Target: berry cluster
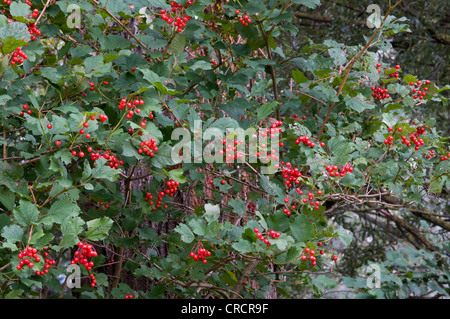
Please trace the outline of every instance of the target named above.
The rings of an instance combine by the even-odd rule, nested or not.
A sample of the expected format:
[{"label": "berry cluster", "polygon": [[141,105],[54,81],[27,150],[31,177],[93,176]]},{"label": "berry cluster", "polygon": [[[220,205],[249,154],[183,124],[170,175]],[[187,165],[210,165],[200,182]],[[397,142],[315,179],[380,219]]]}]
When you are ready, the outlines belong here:
[{"label": "berry cluster", "polygon": [[[265,128],[260,128],[260,136],[263,138],[267,137],[274,138],[276,138],[275,137],[277,133],[281,133],[284,129],[282,127],[284,123],[281,121],[276,120],[264,129]],[[277,161],[280,158],[275,154],[276,150],[274,149],[273,148],[271,152],[267,152],[268,145],[262,143],[262,144],[259,145],[260,150],[256,153],[256,156],[260,158],[261,161],[268,162],[272,159]],[[279,146],[282,147],[284,143],[280,142]],[[277,163],[275,166],[277,169],[279,166]]]},{"label": "berry cluster", "polygon": [[175,28],[176,32],[182,32],[186,26],[186,22],[192,19],[189,15],[186,15],[185,10],[189,6],[194,4],[194,1],[188,0],[185,6],[181,5],[174,1],[170,2],[171,9],[166,11],[167,10],[160,10],[161,18],[165,21],[170,25],[173,24],[174,28]]},{"label": "berry cluster", "polygon": [[414,82],[412,81],[410,82],[410,86],[414,86],[413,87],[411,91],[411,94],[413,94],[413,98],[416,99],[423,100],[423,99],[426,95],[427,90],[428,92],[428,87],[421,87],[425,84],[429,84],[430,82],[429,80],[423,81],[425,82],[419,81]]},{"label": "berry cluster", "polygon": [[[31,36],[31,40],[36,40],[36,36],[40,36],[41,35],[41,31],[36,28],[36,24],[33,22],[32,22],[28,24],[27,25],[29,33]],[[33,17],[38,16],[39,12],[36,8],[33,12]]]},{"label": "berry cluster", "polygon": [[[132,101],[127,101],[127,99],[126,98],[122,98],[120,103],[118,107],[120,111],[121,110],[122,110],[126,107],[130,109],[126,117],[128,118],[126,119],[131,119],[134,114],[134,113],[139,114],[141,113],[141,110],[137,107],[145,104],[145,103],[143,99],[139,99],[137,98]],[[133,110],[134,108],[134,112]]]},{"label": "berry cluster", "polygon": [[[287,188],[294,187],[301,183],[297,178],[302,176],[299,168],[291,166],[293,165],[289,162],[285,163],[282,160],[281,165],[286,167],[282,169],[283,179],[287,179],[285,183]],[[320,202],[316,200],[317,201],[313,201],[314,195],[311,190],[309,191],[306,198],[305,196],[301,201],[306,204],[309,200],[311,206],[316,206],[314,207],[317,211],[319,208]],[[283,212],[289,217],[292,213],[290,209],[294,210],[298,208],[294,203],[289,207],[284,207]],[[300,187],[296,187],[295,189],[299,196],[303,195],[303,190],[300,189]],[[287,204],[289,204],[291,198],[287,197],[283,200]],[[322,195],[322,191],[318,190],[316,195]]]},{"label": "berry cluster", "polygon": [[274,239],[280,237],[281,234],[280,233],[273,230],[270,230],[270,232],[266,233],[267,237],[265,237],[263,232],[262,234],[258,228],[255,228],[254,231],[256,235],[256,237],[260,239],[260,241],[265,242],[263,243],[267,245],[268,248],[269,246],[270,248],[271,244],[269,240],[269,237],[273,237],[271,238]]},{"label": "berry cluster", "polygon": [[207,262],[206,256],[207,257],[211,256],[211,252],[205,249],[202,243],[200,241],[191,249],[190,256],[191,257],[196,261],[202,260],[202,263],[204,264],[208,263]]},{"label": "berry cluster", "polygon": [[326,165],[326,169],[329,173],[328,175],[331,177],[344,177],[347,173],[351,173],[353,171],[353,167],[352,167],[347,163],[346,165],[341,168],[340,173],[337,165],[327,166]]},{"label": "berry cluster", "polygon": [[[319,209],[320,202],[316,200],[314,202],[314,195],[310,190],[307,195],[307,199],[305,196],[302,200],[303,203],[305,204],[309,201],[310,206],[314,206],[314,209],[317,210]],[[297,188],[298,189],[296,189],[300,196],[301,194],[302,196],[302,191]],[[294,204],[290,207],[293,209],[297,208],[296,207]],[[323,194],[322,193],[319,189],[318,194],[319,195]]]},{"label": "berry cluster", "polygon": [[[173,181],[169,180],[164,184],[168,187],[163,191],[161,191],[157,194],[157,198],[156,203],[152,200],[154,199],[153,195],[149,192],[146,193],[146,195],[145,200],[149,202],[150,206],[156,205],[152,210],[153,211],[155,211],[161,206],[163,197],[166,196],[173,197],[175,193],[176,193],[178,189],[179,183],[178,181]],[[168,207],[167,205],[163,205],[164,210],[165,209],[169,208]]]},{"label": "berry cluster", "polygon": [[[300,184],[300,180],[297,178],[302,176],[302,174],[298,167],[292,168],[292,166],[290,162],[286,163],[286,168],[283,168],[281,172],[284,179],[286,180],[285,183],[287,187],[291,187],[295,184]],[[284,165],[283,161],[281,164]]]},{"label": "berry cluster", "polygon": [[[423,139],[419,138],[419,139],[416,137],[424,133],[425,131],[423,127],[419,128],[415,131],[417,132],[411,133],[409,134],[410,138],[410,140],[409,141],[405,135],[401,136],[401,143],[407,145],[405,146],[410,147],[412,142],[416,145],[414,150],[418,151],[420,147],[420,146],[424,145],[424,143]],[[384,143],[389,146],[393,144],[394,138],[395,133],[394,135],[389,135],[387,139],[384,140]],[[387,131],[392,132],[393,131],[393,127],[389,127]],[[397,132],[402,132],[402,128],[400,126],[398,129],[397,127]]]},{"label": "berry cluster", "polygon": [[[28,246],[27,248],[18,254],[18,258],[21,259],[19,263],[16,267],[19,270],[23,269],[26,264],[30,268],[32,268],[36,265],[29,259],[33,258],[35,262],[39,262],[43,259],[38,254],[38,249]],[[52,265],[56,265],[56,261],[53,259],[45,258],[44,261],[45,262],[43,270],[36,270],[35,275],[42,275],[47,274]],[[48,252],[46,252],[47,248],[44,248],[43,256],[48,258]]]},{"label": "berry cluster", "polygon": [[239,159],[243,157],[243,153],[237,152],[237,148],[239,144],[243,144],[245,142],[242,140],[234,140],[233,143],[227,143],[227,139],[223,139],[223,144],[227,146],[225,146],[225,151],[222,150],[223,149],[219,150],[219,154],[224,154],[224,151],[225,153],[227,163],[228,162],[230,162],[235,159],[239,158]]},{"label": "berry cluster", "polygon": [[31,109],[29,109],[29,106],[25,104],[23,105],[22,106],[23,111],[20,112],[20,116],[22,116],[25,114],[25,110],[27,114],[31,115],[32,113]]},{"label": "berry cluster", "polygon": [[255,212],[256,210],[256,204],[254,203],[249,203],[247,207],[247,209],[251,212]]},{"label": "berry cluster", "polygon": [[[250,24],[252,20],[251,19],[248,15],[249,14],[242,14],[244,15],[240,16],[238,20],[242,25],[247,26],[248,26],[249,22]],[[237,15],[241,14],[240,13],[240,10],[236,10],[235,13]]]},{"label": "berry cluster", "polygon": [[[312,263],[311,264],[312,266],[316,266],[316,251],[313,250],[308,247],[307,246],[304,250],[304,253],[299,257],[304,261],[305,261],[309,259]],[[322,249],[320,249],[319,252],[320,255],[324,255],[325,253],[326,252]],[[339,258],[335,255],[333,255],[332,258],[333,261],[337,261],[338,259]],[[322,246],[322,243],[320,242],[316,244],[319,246]]]},{"label": "berry cluster", "polygon": [[131,294],[127,295],[125,295],[124,299],[132,299],[135,297]]},{"label": "berry cluster", "polygon": [[10,62],[10,65],[14,65],[25,62],[23,61],[29,58],[28,57],[23,51],[22,51],[20,47],[17,47],[13,54],[8,54],[8,58],[12,58]]},{"label": "berry cluster", "polygon": [[[120,160],[115,156],[108,152],[103,152],[105,153],[101,154],[98,152],[92,152],[91,154],[91,158],[94,162],[97,160],[100,158],[105,158],[108,162],[108,166],[113,169],[118,169],[120,165],[121,167],[125,163],[121,160]],[[89,146],[88,151],[91,152],[92,150],[91,146],[90,148]],[[94,163],[94,167],[95,167],[95,163]]]},{"label": "berry cluster", "polygon": [[372,95],[375,99],[380,100],[381,100],[385,99],[390,98],[390,93],[389,95],[388,89],[379,87],[372,87],[371,90],[373,91]]},{"label": "berry cluster", "polygon": [[156,144],[156,140],[153,138],[152,138],[148,141],[144,141],[140,142],[138,152],[140,154],[144,154],[151,157],[154,157],[155,154],[154,153],[158,151],[158,148]]},{"label": "berry cluster", "polygon": [[[299,121],[300,119],[297,114],[293,114],[293,118],[295,121]],[[302,120],[306,120],[306,116],[302,116],[301,120],[302,118]]]},{"label": "berry cluster", "polygon": [[[305,145],[311,148],[314,148],[316,146],[315,142],[311,141],[309,137],[306,135],[305,135],[298,137],[298,138],[295,142],[297,145],[301,143],[301,142]],[[325,145],[325,143],[321,142],[320,145],[322,147],[326,146]]]},{"label": "berry cluster", "polygon": [[[428,155],[426,156],[429,160],[437,156],[437,155],[434,150],[430,150]],[[445,155],[443,155],[440,157],[440,161],[445,161],[450,159],[450,152]]]},{"label": "berry cluster", "polygon": [[[79,264],[83,265],[88,272],[93,268],[94,264],[95,263],[89,259],[95,257],[98,255],[93,246],[82,242],[78,242],[78,250],[74,253],[74,257],[71,262],[71,264],[75,264],[79,263]],[[91,280],[91,287],[95,287],[96,283],[95,275],[91,273],[89,276]]]},{"label": "berry cluster", "polygon": [[[414,135],[417,137],[421,135],[426,134],[425,127],[426,126],[419,126],[416,128],[416,132],[414,132]],[[413,124],[415,124],[414,121]]]},{"label": "berry cluster", "polygon": [[[389,74],[389,77],[394,78],[399,78],[399,74],[397,70],[400,70],[400,65],[397,65],[393,68],[382,67],[380,63],[377,63],[377,70],[380,75],[381,71],[381,68],[387,69],[383,72],[386,74]],[[393,71],[395,72],[392,72]]]},{"label": "berry cluster", "polygon": [[[315,253],[316,253],[315,251],[310,249],[311,248],[306,247],[304,250],[304,252],[301,256],[301,258],[304,262],[305,261],[308,259],[312,261],[312,266],[315,266],[316,264],[316,260]],[[321,250],[320,252],[322,255],[323,250]]]}]

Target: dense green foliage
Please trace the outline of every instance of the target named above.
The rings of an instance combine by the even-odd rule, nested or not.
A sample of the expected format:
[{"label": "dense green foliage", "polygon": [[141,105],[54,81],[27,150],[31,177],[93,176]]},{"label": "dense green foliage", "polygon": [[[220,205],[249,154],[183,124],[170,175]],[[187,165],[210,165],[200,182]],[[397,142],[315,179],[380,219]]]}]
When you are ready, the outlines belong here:
[{"label": "dense green foliage", "polygon": [[[3,3],[0,18],[0,86],[2,145],[0,168],[0,296],[6,298],[120,298],[262,298],[345,297],[378,298],[449,297],[449,216],[450,163],[447,77],[439,75],[448,66],[433,44],[421,38],[407,54],[396,51],[396,43],[409,43],[412,33],[433,28],[432,22],[411,21],[403,1],[383,6],[378,26],[372,29],[360,21],[357,29],[349,26],[353,18],[367,22],[366,6],[357,2],[343,6],[337,1],[321,4],[320,0],[180,1],[180,6],[161,0],[71,0]],[[81,267],[81,287],[70,288],[68,267],[80,251],[77,243],[90,244],[97,253],[90,268]],[[251,136],[225,135],[227,129],[269,133],[265,143],[252,144]],[[27,247],[35,247],[42,260],[17,268]],[[378,267],[381,286],[371,287],[367,278],[374,267]],[[435,71],[407,61],[418,56],[439,67]],[[181,19],[177,28],[163,15],[172,8]],[[228,161],[209,161],[204,152],[214,145],[216,158],[232,158]],[[241,145],[248,147],[242,159],[229,154]],[[207,254],[205,263],[192,257],[203,247]],[[326,24],[317,31],[304,20]],[[179,150],[181,133],[191,137]],[[258,161],[250,161],[251,151],[258,151]],[[427,34],[446,41],[440,31]],[[326,14],[337,16],[335,26]],[[220,132],[208,138],[205,132]],[[358,13],[354,18],[346,10]]]}]

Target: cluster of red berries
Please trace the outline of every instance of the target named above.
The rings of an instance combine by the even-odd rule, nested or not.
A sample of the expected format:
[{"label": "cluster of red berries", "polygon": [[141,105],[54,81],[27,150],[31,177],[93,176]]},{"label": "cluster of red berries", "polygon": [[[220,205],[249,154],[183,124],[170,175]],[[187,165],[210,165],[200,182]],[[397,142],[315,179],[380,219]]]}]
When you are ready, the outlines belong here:
[{"label": "cluster of red berries", "polygon": [[413,94],[413,98],[416,99],[423,100],[423,99],[426,95],[427,90],[428,92],[428,87],[423,87],[422,90],[420,90],[423,84],[429,84],[430,82],[429,80],[423,81],[425,82],[419,81],[414,82],[412,81],[410,82],[410,86],[414,86],[413,87],[411,91],[411,94]]},{"label": "cluster of red berries", "polygon": [[[300,119],[297,114],[293,114],[293,118],[295,121],[299,121]],[[302,118],[302,120],[306,120],[306,116],[302,116],[301,120]]]},{"label": "cluster of red berries", "polygon": [[35,18],[37,18],[39,15],[39,10],[38,9],[34,9],[32,13],[32,17]]},{"label": "cluster of red berries", "polygon": [[247,205],[247,209],[251,212],[255,212],[256,210],[256,204],[254,203],[250,203]]},{"label": "cluster of red berries", "polygon": [[[282,160],[281,165],[286,166],[282,170],[283,178],[286,179],[286,187],[294,187],[301,183],[297,178],[302,176],[302,175],[299,169],[300,168],[292,167],[292,163],[288,162],[285,164]],[[306,203],[309,201],[311,206],[315,206],[315,209],[318,210],[320,203],[319,201],[313,201],[314,195],[310,190],[307,195],[308,197],[303,198],[301,202]],[[285,207],[283,211],[288,217],[292,214],[290,209],[294,210],[298,207],[294,204],[289,207]],[[296,186],[296,190],[299,195],[303,195],[303,190]],[[284,201],[287,205],[290,201],[290,198],[286,197]],[[322,191],[318,190],[316,195],[322,195]]]},{"label": "cluster of red berries", "polygon": [[221,148],[221,150],[219,150],[219,154],[224,154],[225,151],[226,161],[230,162],[235,159],[239,158],[239,159],[243,157],[243,153],[237,152],[237,148],[239,144],[244,144],[244,140],[234,140],[233,143],[227,143],[227,139],[222,139],[223,144],[226,144],[224,152]]},{"label": "cluster of red berries", "polygon": [[8,58],[11,58],[10,65],[14,65],[25,62],[23,61],[29,58],[28,57],[23,51],[22,51],[20,47],[18,47],[12,54],[8,54]]},{"label": "cluster of red berries", "polygon": [[[26,264],[30,268],[32,268],[36,265],[29,259],[33,258],[35,262],[39,262],[43,259],[38,254],[38,250],[30,246],[18,254],[18,258],[21,259],[19,263],[16,267],[19,270],[23,269]],[[43,270],[36,270],[35,275],[42,275],[47,274],[52,265],[56,265],[56,261],[53,259],[45,258],[44,261],[45,262]],[[47,248],[44,248],[43,256],[48,258],[48,252],[46,252]]]},{"label": "cluster of red berries", "polygon": [[271,244],[269,240],[269,237],[273,237],[271,238],[274,239],[280,237],[281,234],[280,233],[273,230],[271,230],[267,233],[267,237],[265,237],[263,233],[262,234],[258,228],[255,228],[254,231],[256,235],[256,237],[260,239],[260,241],[265,242],[263,243],[267,245],[268,248],[269,246],[270,248]]},{"label": "cluster of red berries", "polygon": [[[167,187],[164,191],[160,191],[157,195],[157,198],[156,203],[152,200],[154,199],[153,195],[149,192],[146,193],[146,195],[145,200],[148,201],[150,206],[156,205],[152,208],[152,211],[156,211],[159,207],[161,207],[163,197],[166,196],[173,197],[175,193],[176,193],[178,189],[179,183],[178,181],[174,181],[170,180],[165,183]],[[168,205],[163,205],[163,208],[166,209],[168,208]]]},{"label": "cluster of red berries", "polygon": [[[384,144],[388,145],[392,145],[394,138],[394,136],[393,135],[389,135],[387,139],[384,140]],[[390,127],[388,129],[389,132],[392,132],[394,128]],[[402,128],[400,127],[396,130],[399,132],[403,131],[402,130]]]},{"label": "cluster of red berries", "polygon": [[[310,190],[307,195],[308,196],[306,199],[306,197],[302,199],[302,202],[306,204],[309,201],[310,206],[314,206],[314,207],[317,211],[319,208],[320,202],[316,200],[314,202],[314,195]],[[298,188],[296,189],[299,195],[301,195],[304,193]],[[318,195],[321,195],[322,193],[321,189],[317,191]],[[292,205],[291,208],[294,209],[296,208],[295,205]]]},{"label": "cluster of red berries", "polygon": [[276,134],[277,133],[281,133],[283,129],[282,128],[282,127],[284,123],[281,121],[276,120],[260,132],[261,136],[264,137],[269,136],[272,138],[274,138]]},{"label": "cluster of red berries", "polygon": [[208,263],[207,262],[206,256],[207,257],[211,256],[211,252],[205,249],[202,243],[200,241],[191,249],[190,256],[191,257],[196,261],[202,260],[202,263],[204,264]]},{"label": "cluster of red berries", "polygon": [[380,100],[381,100],[385,99],[390,98],[390,93],[389,95],[388,89],[379,87],[372,87],[371,90],[373,91],[372,95],[375,99]]},{"label": "cluster of red berries", "polygon": [[145,141],[140,142],[138,152],[140,154],[144,154],[151,157],[154,157],[156,152],[159,150],[156,144],[156,140],[153,138],[152,137],[149,141],[145,140]]},{"label": "cluster of red berries", "polygon": [[[271,139],[275,138],[276,134],[283,131],[282,127],[284,123],[281,121],[276,120],[265,128],[260,128],[259,134],[260,133],[261,138],[270,137]],[[260,149],[256,154],[256,156],[267,163],[272,159],[278,161],[279,157],[276,154],[276,150],[272,148],[271,152],[267,152],[268,145],[262,143],[259,145]],[[276,168],[280,167],[278,163],[274,165]],[[279,141],[279,146],[282,147],[283,143]]]},{"label": "cluster of red berries", "polygon": [[416,151],[419,150],[420,146],[424,145],[424,143],[423,139],[417,139],[414,133],[410,133],[410,140],[407,139],[406,136],[401,136],[402,142],[400,143],[405,144],[409,147],[411,146],[411,142],[415,144],[416,145],[415,148]]},{"label": "cluster of red berries", "polygon": [[[317,145],[312,141],[311,141],[309,137],[306,135],[298,137],[298,138],[295,142],[296,144],[300,144],[301,141],[304,145],[311,147],[309,148],[313,148]],[[323,147],[325,144],[323,143],[319,144]]]},{"label": "cluster of red berries", "polygon": [[[36,36],[40,36],[41,35],[41,31],[36,28],[36,24],[33,22],[32,22],[28,24],[27,25],[29,33],[31,36],[31,40],[36,40]],[[33,13],[33,17],[38,16],[39,13],[36,8],[35,10]],[[36,12],[38,13],[36,15],[35,12]]]},{"label": "cluster of red berries", "polygon": [[[312,261],[312,266],[316,266],[316,259],[315,254],[316,256],[316,251],[313,250],[308,247],[307,246],[304,250],[304,253],[302,253],[301,258],[304,262],[305,261],[308,259]],[[324,255],[325,253],[326,252],[322,249],[320,249],[319,252],[320,255]],[[332,258],[333,261],[337,261],[338,259],[339,258],[335,255],[333,255]],[[318,246],[322,246],[322,243],[320,242],[319,241]]]},{"label": "cluster of red berries", "polygon": [[[94,162],[100,158],[105,158],[108,162],[108,166],[113,169],[117,169],[124,164],[123,160],[119,160],[116,156],[109,153],[110,152],[103,152],[105,153],[101,154],[98,152],[93,152],[91,147],[89,147],[87,152],[91,152],[91,158]],[[93,166],[95,167],[95,162]]]},{"label": "cluster of red berries", "polygon": [[[301,256],[301,258],[304,262],[305,261],[308,259],[312,261],[312,266],[315,266],[316,264],[316,259],[315,255],[316,253],[315,251],[310,249],[311,248],[306,247],[304,250],[304,252]],[[324,254],[324,251],[322,250],[320,250],[320,254]]]},{"label": "cluster of red berries", "polygon": [[[88,272],[92,270],[94,263],[90,258],[97,257],[97,254],[98,255],[93,246],[82,242],[79,242],[77,246],[78,246],[78,250],[74,253],[74,257],[71,262],[71,264],[79,264],[83,265]],[[95,287],[96,283],[95,275],[91,273],[89,276],[91,280],[91,287]]]},{"label": "cluster of red berries", "polygon": [[[436,154],[434,150],[430,150],[428,155],[426,156],[429,160],[437,156],[436,155]],[[447,155],[443,155],[440,157],[440,161],[442,161],[449,160],[450,158],[450,153],[445,154]]]},{"label": "cluster of red berries", "polygon": [[[302,174],[298,167],[293,168],[290,162],[286,163],[286,167],[282,169],[282,175],[285,180],[286,180],[285,183],[287,187],[291,187],[296,185],[293,184],[300,184],[300,180],[297,178],[302,176]],[[282,162],[281,165],[284,165],[284,162]]]},{"label": "cluster of red berries", "polygon": [[[399,78],[399,74],[397,70],[400,70],[400,65],[397,65],[393,68],[391,68],[381,67],[381,64],[379,63],[377,63],[377,69],[378,73],[381,73],[381,68],[385,68],[386,69],[384,73],[387,74],[388,74],[389,71],[389,77],[394,78]],[[393,72],[391,71],[395,69],[397,71]]]},{"label": "cluster of red berries", "polygon": [[186,26],[186,22],[192,19],[190,16],[185,14],[185,9],[189,6],[194,4],[194,1],[188,0],[185,6],[181,5],[174,1],[170,2],[171,9],[166,11],[167,10],[160,10],[161,18],[165,21],[170,25],[173,24],[176,32],[182,32]]},{"label": "cluster of red berries", "polygon": [[[252,20],[251,19],[248,15],[249,14],[243,14],[243,15],[238,18],[240,19],[238,19],[241,24],[245,26],[248,26],[249,22],[250,24]],[[237,15],[241,14],[240,13],[240,10],[236,10],[235,13]]]},{"label": "cluster of red berries", "polygon": [[[139,114],[141,113],[141,110],[137,107],[145,104],[145,103],[143,99],[139,99],[137,98],[132,101],[128,101],[128,103],[126,98],[122,98],[120,103],[118,107],[120,111],[121,109],[122,111],[125,107],[129,108],[129,111],[126,117],[128,118],[126,119],[131,119],[134,114],[134,113]],[[134,108],[134,112],[133,110]]]},{"label": "cluster of red berries", "polygon": [[32,113],[31,109],[29,109],[29,106],[25,104],[23,105],[22,106],[23,111],[20,112],[20,116],[22,116],[25,114],[25,110],[27,114],[31,115]]},{"label": "cluster of red berries", "polygon": [[353,171],[353,167],[352,167],[347,163],[346,165],[342,167],[340,173],[337,165],[327,166],[326,165],[326,169],[329,173],[328,175],[332,177],[344,177],[347,173],[351,173]]},{"label": "cluster of red berries", "polygon": [[132,299],[135,297],[131,294],[127,295],[125,295],[124,299]]},{"label": "cluster of red berries", "polygon": [[[410,133],[410,139],[409,141],[405,135],[401,136],[401,143],[407,145],[405,146],[410,147],[412,142],[416,145],[415,148],[416,151],[419,150],[420,146],[424,145],[424,143],[423,139],[419,138],[419,139],[416,137],[424,133],[425,131],[423,127],[419,128],[421,129],[416,130],[416,132],[412,133]],[[394,137],[393,135],[389,135],[387,139],[383,140],[386,145],[392,145],[393,143]],[[390,133],[391,132],[393,131],[393,127],[389,127],[388,129]],[[397,130],[399,132],[403,131],[401,127],[400,126]]]}]

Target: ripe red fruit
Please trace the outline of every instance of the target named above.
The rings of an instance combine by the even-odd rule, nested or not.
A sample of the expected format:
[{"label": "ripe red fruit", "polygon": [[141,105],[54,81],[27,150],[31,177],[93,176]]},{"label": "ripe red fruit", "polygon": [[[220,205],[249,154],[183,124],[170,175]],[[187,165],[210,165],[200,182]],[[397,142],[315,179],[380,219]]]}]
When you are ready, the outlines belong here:
[{"label": "ripe red fruit", "polygon": [[52,128],[52,124],[49,123],[47,126],[48,129],[51,129]]}]

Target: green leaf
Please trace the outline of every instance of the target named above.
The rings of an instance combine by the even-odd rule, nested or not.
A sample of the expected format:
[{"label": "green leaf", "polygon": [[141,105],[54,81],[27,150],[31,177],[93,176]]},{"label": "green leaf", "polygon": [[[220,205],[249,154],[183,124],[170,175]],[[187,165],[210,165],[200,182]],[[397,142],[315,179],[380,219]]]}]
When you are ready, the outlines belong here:
[{"label": "green leaf", "polygon": [[320,275],[316,277],[314,276],[312,276],[312,281],[320,290],[331,289],[336,287],[338,283],[332,279],[324,275]]},{"label": "green leaf", "polygon": [[229,206],[233,208],[233,213],[236,213],[240,215],[244,215],[246,212],[246,207],[245,203],[242,199],[238,198],[239,199],[229,199],[228,203],[229,205]]},{"label": "green leaf", "polygon": [[0,201],[4,206],[7,210],[12,211],[14,207],[15,199],[15,195],[12,191],[5,187],[2,187],[0,190]]},{"label": "green leaf", "polygon": [[141,71],[144,79],[153,84],[159,82],[161,82],[159,75],[149,69],[137,68],[137,70]]},{"label": "green leaf", "polygon": [[193,232],[194,233],[199,236],[204,236],[206,232],[206,223],[201,219],[193,219],[192,221],[191,219],[188,223]]},{"label": "green leaf", "polygon": [[181,240],[186,243],[191,243],[194,239],[195,238],[194,235],[190,229],[186,224],[180,223],[182,224],[176,225],[178,226],[174,228],[175,231],[181,235]]},{"label": "green leaf", "polygon": [[257,117],[258,121],[262,120],[268,117],[272,113],[274,109],[274,108],[279,104],[275,101],[267,103],[261,105],[258,109],[258,112]]},{"label": "green leaf", "polygon": [[292,0],[292,2],[296,4],[300,4],[312,9],[316,8],[319,4],[320,6],[320,0]]},{"label": "green leaf", "polygon": [[232,244],[232,248],[233,248],[240,253],[244,253],[242,254],[248,253],[252,251],[252,245],[249,241],[242,239]]},{"label": "green leaf", "polygon": [[308,80],[308,78],[299,70],[294,70],[293,69],[292,74],[294,80],[297,84],[301,84],[307,82]]},{"label": "green leaf", "polygon": [[169,178],[172,180],[177,181],[180,183],[185,183],[187,180],[186,176],[184,176],[184,171],[181,169],[173,169],[168,172]]},{"label": "green leaf", "polygon": [[183,34],[176,34],[169,46],[168,49],[171,52],[177,54],[175,53],[180,53],[184,51],[186,43],[186,36]]},{"label": "green leaf", "polygon": [[295,239],[296,239],[301,242],[307,242],[311,240],[313,236],[314,232],[313,231],[313,224],[307,219],[309,218],[304,215],[300,215],[295,218],[295,219],[293,223],[291,224],[290,229]]},{"label": "green leaf", "polygon": [[3,105],[8,101],[12,99],[9,95],[3,94],[4,95],[0,95],[0,105]]},{"label": "green leaf", "polygon": [[23,230],[20,226],[16,225],[11,225],[3,227],[2,232],[2,237],[6,239],[7,242],[14,244],[15,242],[19,242],[22,241],[22,238],[24,234]]},{"label": "green leaf", "polygon": [[88,74],[93,70],[97,68],[98,68],[104,64],[103,62],[103,58],[104,58],[102,54],[99,54],[95,56],[91,56],[85,59],[84,62],[85,70],[86,74]]},{"label": "green leaf", "polygon": [[77,216],[81,211],[78,205],[73,202],[66,196],[65,197],[58,199],[51,207],[46,217],[42,219],[43,224],[48,224],[53,223],[62,224],[67,217]]},{"label": "green leaf", "polygon": [[14,17],[24,17],[31,14],[30,6],[24,3],[16,2],[12,2],[9,9],[10,10],[10,14]]},{"label": "green leaf", "polygon": [[39,211],[36,206],[36,205],[32,203],[29,201],[24,200],[20,200],[19,202],[19,206],[15,208],[13,212],[15,220],[16,220],[19,225],[24,226],[29,226],[34,223],[37,222],[39,215]]},{"label": "green leaf", "polygon": [[372,109],[375,107],[375,103],[371,103],[360,93],[358,93],[356,97],[349,97],[347,94],[344,98],[344,100],[347,106],[359,113],[365,111],[363,110]]},{"label": "green leaf", "polygon": [[91,220],[86,223],[88,228],[85,235],[86,239],[93,241],[103,240],[108,234],[113,224],[113,222],[110,218],[106,217],[101,217],[103,218],[99,218],[92,220]]},{"label": "green leaf", "polygon": [[344,244],[346,246],[350,245],[350,244],[353,239],[353,233],[350,231],[345,229],[341,226],[336,227],[336,231],[339,236],[339,238]]},{"label": "green leaf", "polygon": [[96,161],[96,165],[92,170],[92,176],[95,178],[102,179],[106,179],[113,182],[116,180],[119,174],[119,170],[115,169],[112,168],[107,165],[106,164],[107,160],[103,158],[101,158]]},{"label": "green leaf", "polygon": [[214,205],[207,203],[204,207],[205,211],[204,216],[205,220],[209,222],[217,221],[220,215],[220,206],[218,205]]}]

